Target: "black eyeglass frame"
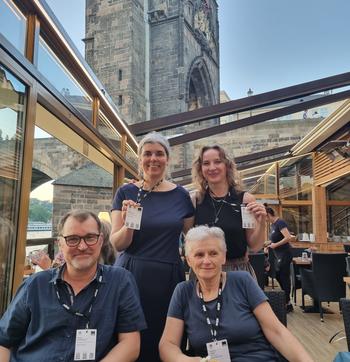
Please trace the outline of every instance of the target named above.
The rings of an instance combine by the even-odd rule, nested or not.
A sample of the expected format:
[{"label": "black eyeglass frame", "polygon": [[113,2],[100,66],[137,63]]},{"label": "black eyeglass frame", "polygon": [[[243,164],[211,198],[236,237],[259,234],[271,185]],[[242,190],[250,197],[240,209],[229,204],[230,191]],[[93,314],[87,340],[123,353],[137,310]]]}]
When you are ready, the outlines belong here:
[{"label": "black eyeglass frame", "polygon": [[[85,243],[88,246],[93,246],[97,244],[99,240],[99,238],[101,234],[97,234],[91,233],[84,236],[74,235],[62,236],[64,235],[58,235],[63,238],[64,238],[65,242],[68,247],[76,247],[80,245],[82,239]],[[73,244],[72,244],[67,241],[67,238],[71,238],[74,237],[79,238],[79,240],[77,243]],[[92,243],[91,242],[87,242],[85,239],[89,237],[96,237],[96,241]]]}]

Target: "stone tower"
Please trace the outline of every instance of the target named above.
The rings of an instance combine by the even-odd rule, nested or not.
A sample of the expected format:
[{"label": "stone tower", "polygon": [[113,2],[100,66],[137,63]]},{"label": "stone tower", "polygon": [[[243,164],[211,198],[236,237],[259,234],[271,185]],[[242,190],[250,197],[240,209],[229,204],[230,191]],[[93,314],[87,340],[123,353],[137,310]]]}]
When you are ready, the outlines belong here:
[{"label": "stone tower", "polygon": [[129,124],[198,108],[219,102],[219,43],[218,10],[216,0],[86,0],[86,59],[118,106],[125,119]]}]

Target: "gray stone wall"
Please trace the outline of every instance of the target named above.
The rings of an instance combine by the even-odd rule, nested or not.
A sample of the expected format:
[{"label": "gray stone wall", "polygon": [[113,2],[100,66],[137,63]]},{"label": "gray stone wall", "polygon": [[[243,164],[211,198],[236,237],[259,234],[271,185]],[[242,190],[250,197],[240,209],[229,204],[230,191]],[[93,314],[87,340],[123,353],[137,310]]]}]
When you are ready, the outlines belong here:
[{"label": "gray stone wall", "polygon": [[[144,39],[143,0],[86,0],[86,59],[99,79],[104,85],[106,90],[118,107],[124,119],[130,123],[141,122],[145,116],[145,96],[144,92],[145,84],[145,46]],[[121,71],[122,79],[118,79]],[[122,104],[120,104],[120,96],[122,96]]]},{"label": "gray stone wall", "polygon": [[53,216],[52,220],[53,230],[53,236],[57,235],[56,227],[61,217],[67,212],[74,209],[83,209],[92,211],[97,214],[102,211],[110,211],[112,203],[112,188],[83,187],[79,186],[54,185],[53,202]]}]

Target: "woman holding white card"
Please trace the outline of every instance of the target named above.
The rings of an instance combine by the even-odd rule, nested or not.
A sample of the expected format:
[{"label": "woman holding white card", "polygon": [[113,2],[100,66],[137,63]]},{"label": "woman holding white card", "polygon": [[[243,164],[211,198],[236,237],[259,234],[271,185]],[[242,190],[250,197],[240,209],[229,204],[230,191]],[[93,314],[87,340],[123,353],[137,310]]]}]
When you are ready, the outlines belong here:
[{"label": "woman holding white card", "polygon": [[158,345],[164,326],[168,307],[172,293],[178,282],[184,280],[184,269],[179,253],[179,237],[182,231],[186,231],[192,226],[194,209],[188,193],[184,188],[166,180],[167,168],[169,160],[170,148],[168,141],[158,133],[149,133],[139,144],[139,166],[141,181],[124,185],[118,189],[113,202],[112,211],[112,224],[111,241],[118,251],[124,251],[117,260],[117,265],[124,267],[133,273],[139,289],[141,302],[148,326],[147,330],[141,332],[141,351],[138,361],[153,362],[160,361],[158,351]]},{"label": "woman holding white card", "polygon": [[192,199],[196,209],[195,214],[195,225],[200,225],[219,226],[224,232],[227,245],[227,259],[224,270],[247,270],[254,276],[254,272],[248,261],[248,256],[247,251],[248,247],[253,251],[258,251],[262,249],[265,238],[266,214],[264,206],[256,202],[255,197],[249,193],[242,191],[240,184],[239,176],[234,161],[229,158],[223,148],[217,145],[202,147],[197,158],[193,163],[192,172],[193,181],[198,190]]},{"label": "woman holding white card", "polygon": [[[228,272],[223,272],[221,267],[225,264],[226,246],[223,231],[215,226],[211,228],[203,225],[191,229],[187,234],[185,240],[185,252],[187,260],[197,278],[178,284],[171,299],[165,328],[159,345],[162,361],[167,362],[213,361],[228,362],[232,361],[249,362],[276,362],[280,360],[272,346],[282,354],[288,361],[297,362],[312,362],[312,358],[307,353],[299,342],[278,320],[267,301],[267,297],[254,280],[250,274],[244,271]],[[186,332],[192,357],[187,356],[180,350],[180,345],[184,332]]]}]

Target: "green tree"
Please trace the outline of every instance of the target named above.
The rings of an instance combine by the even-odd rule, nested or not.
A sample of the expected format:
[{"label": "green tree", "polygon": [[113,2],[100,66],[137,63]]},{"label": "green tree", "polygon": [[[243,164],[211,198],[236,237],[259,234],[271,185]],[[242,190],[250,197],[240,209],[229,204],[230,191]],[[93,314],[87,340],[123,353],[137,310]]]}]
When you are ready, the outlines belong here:
[{"label": "green tree", "polygon": [[52,219],[52,203],[48,201],[42,201],[35,198],[30,199],[29,214],[29,220],[32,221],[39,221],[47,223],[48,222]]}]

